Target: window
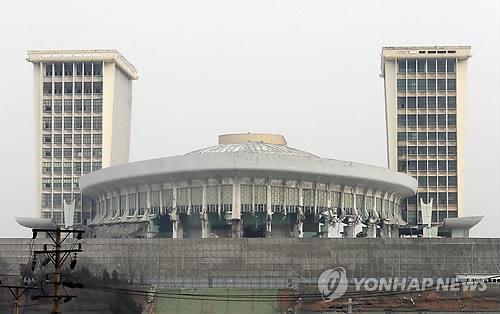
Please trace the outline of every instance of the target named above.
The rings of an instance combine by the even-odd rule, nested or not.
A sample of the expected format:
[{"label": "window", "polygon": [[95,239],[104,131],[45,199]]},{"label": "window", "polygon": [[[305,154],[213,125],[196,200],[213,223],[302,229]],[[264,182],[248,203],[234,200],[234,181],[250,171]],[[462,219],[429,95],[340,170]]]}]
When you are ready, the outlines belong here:
[{"label": "window", "polygon": [[74,117],[74,129],[77,130],[81,130],[82,128],[82,117]]},{"label": "window", "polygon": [[404,92],[406,89],[406,80],[404,79],[397,79],[397,91],[402,92]]},{"label": "window", "polygon": [[92,92],[92,83],[90,82],[84,82],[83,86],[84,88],[83,87],[84,91],[84,94],[91,94]]},{"label": "window", "polygon": [[438,79],[437,82],[437,87],[438,91],[445,91],[446,89],[446,80],[444,79]]},{"label": "window", "polygon": [[83,129],[88,130],[90,130],[92,126],[91,123],[91,117],[83,117]]},{"label": "window", "polygon": [[405,108],[406,108],[406,98],[404,97],[399,97],[397,98],[397,102],[398,108],[402,109]]},{"label": "window", "polygon": [[430,91],[436,91],[436,80],[434,79],[427,79],[427,89]]},{"label": "window", "polygon": [[82,86],[82,82],[75,82],[75,94],[82,94],[82,90],[83,90]]},{"label": "window", "polygon": [[438,155],[446,155],[446,146],[438,146]]},{"label": "window", "polygon": [[419,160],[418,163],[418,170],[421,171],[426,171],[427,169],[427,161],[425,160]]},{"label": "window", "polygon": [[56,188],[61,188],[62,186],[62,182],[61,178],[54,178],[53,181],[53,187]]},{"label": "window", "polygon": [[94,63],[93,66],[93,75],[96,76],[101,76],[102,74],[102,64],[98,63]]},{"label": "window", "polygon": [[61,95],[62,93],[63,88],[62,87],[62,82],[55,82],[54,85],[54,93],[57,95]]},{"label": "window", "polygon": [[427,187],[427,177],[425,176],[418,176],[418,186],[421,187]]},{"label": "window", "polygon": [[[65,82],[64,85],[64,94],[69,95],[71,95],[73,91],[73,84],[70,82]],[[67,96],[70,97],[72,96]]]},{"label": "window", "polygon": [[446,139],[446,132],[438,132],[438,140],[441,141],[445,141]]},{"label": "window", "polygon": [[81,169],[82,163],[80,162],[77,162],[73,163],[73,171],[75,174],[79,174],[80,173],[82,168]]},{"label": "window", "polygon": [[438,59],[437,62],[437,72],[443,73],[446,72],[446,59]]},{"label": "window", "polygon": [[418,91],[425,91],[427,89],[426,80],[424,79],[418,79],[417,83]]},{"label": "window", "polygon": [[50,130],[52,127],[52,118],[48,117],[44,117],[43,120],[43,129],[46,130]]},{"label": "window", "polygon": [[426,97],[417,97],[417,105],[419,109],[425,109],[426,107]]},{"label": "window", "polygon": [[63,165],[63,172],[66,174],[71,174],[72,170],[72,163],[70,162],[64,162]]},{"label": "window", "polygon": [[408,154],[411,155],[416,155],[417,153],[417,147],[415,146],[408,146]]},{"label": "window", "polygon": [[438,99],[438,108],[441,109],[446,109],[446,97],[442,96],[439,96]]},{"label": "window", "polygon": [[83,107],[84,113],[91,113],[91,101],[90,99],[86,99],[84,100],[83,101]]},{"label": "window", "polygon": [[48,148],[44,148],[42,151],[42,155],[44,158],[48,158],[52,157],[52,149]]},{"label": "window", "polygon": [[447,177],[445,176],[438,176],[438,186],[441,187],[446,187],[447,185]]},{"label": "window", "polygon": [[62,113],[62,103],[60,99],[56,99],[58,100],[54,100],[54,112],[57,113]]},{"label": "window", "polygon": [[132,193],[128,195],[128,214],[129,216],[133,216],[135,213],[137,205],[136,202],[137,196],[136,198],[136,193]]},{"label": "window", "polygon": [[74,102],[74,112],[77,113],[81,113],[82,111],[82,100],[80,99],[75,99]]},{"label": "window", "polygon": [[62,76],[63,71],[62,68],[62,63],[55,63],[54,66],[54,70],[55,76]]},{"label": "window", "polygon": [[49,134],[43,134],[42,140],[44,144],[50,144],[52,141],[52,136]]},{"label": "window", "polygon": [[51,189],[52,183],[52,182],[51,178],[42,178],[42,189]]},{"label": "window", "polygon": [[52,64],[45,64],[45,76],[52,76],[53,72],[52,68]]},{"label": "window", "polygon": [[51,113],[52,111],[52,104],[51,100],[43,100],[43,112],[46,113]]},{"label": "window", "polygon": [[426,70],[426,60],[424,59],[418,59],[417,62],[417,72],[422,73],[424,73]]},{"label": "window", "polygon": [[447,72],[450,73],[454,73],[455,71],[455,67],[456,63],[455,59],[447,59]]},{"label": "window", "polygon": [[[436,141],[437,137],[437,133],[435,132],[428,132],[428,140],[431,141]],[[428,118],[429,120],[431,116],[429,116]],[[434,123],[435,125],[435,122]]]},{"label": "window", "polygon": [[427,62],[427,71],[430,72],[436,72],[436,59],[428,59]]},{"label": "window", "polygon": [[50,208],[51,206],[51,194],[47,193],[43,193],[41,197],[42,208]]},{"label": "window", "polygon": [[452,187],[456,187],[457,185],[457,177],[455,176],[448,176],[448,186]]},{"label": "window", "polygon": [[405,73],[406,71],[406,60],[398,60],[398,72],[401,73]]},{"label": "window", "polygon": [[411,141],[416,141],[418,137],[417,136],[417,132],[408,132],[408,140]]},{"label": "window", "polygon": [[93,157],[96,158],[102,157],[102,149],[100,148],[94,148],[93,151]]},{"label": "window", "polygon": [[101,169],[102,167],[101,162],[93,162],[92,165],[92,171],[96,171]]},{"label": "window", "polygon": [[425,132],[418,132],[418,140],[421,141],[427,141],[427,133]]},{"label": "window", "polygon": [[418,117],[418,126],[421,127],[426,127],[427,123],[426,115],[424,114],[419,114]]},{"label": "window", "polygon": [[72,179],[70,178],[64,178],[63,181],[63,188],[66,189],[71,189],[72,185]]},{"label": "window", "polygon": [[416,127],[416,115],[412,114],[414,115],[408,115],[407,117],[407,121],[408,127]]},{"label": "window", "polygon": [[452,160],[448,161],[448,170],[451,171],[456,171],[457,169],[457,162],[455,161],[450,161]]},{"label": "window", "polygon": [[441,171],[446,171],[446,161],[444,160],[439,160],[438,163],[438,170]]},{"label": "window", "polygon": [[102,82],[94,82],[93,85],[93,93],[96,94],[102,94]]},{"label": "window", "polygon": [[43,85],[43,94],[46,95],[51,95],[52,93],[52,83],[48,82],[44,82]]},{"label": "window", "polygon": [[62,165],[61,162],[54,162],[53,164],[53,168],[54,174],[61,174],[62,169]]},{"label": "window", "polygon": [[406,166],[406,161],[398,161],[398,170],[399,172],[404,171],[406,171],[407,167]]},{"label": "window", "polygon": [[398,132],[397,135],[398,140],[401,141],[405,141],[406,139],[406,132]]},{"label": "window", "polygon": [[449,192],[448,195],[448,204],[457,204],[457,193],[455,192]]},{"label": "window", "polygon": [[89,134],[83,134],[83,144],[91,144],[91,135]]},{"label": "window", "polygon": [[91,170],[91,163],[89,162],[83,162],[83,173],[89,173]]},{"label": "window", "polygon": [[455,91],[456,89],[456,80],[454,79],[448,79],[447,84],[447,89],[450,91]]},{"label": "window", "polygon": [[431,109],[435,109],[436,107],[436,97],[432,96],[427,98],[428,108]]},{"label": "window", "polygon": [[[437,177],[435,176],[429,176],[428,178],[429,186],[433,187],[437,186]],[[435,197],[434,198],[435,200]]]},{"label": "window", "polygon": [[448,132],[448,140],[455,141],[456,141],[456,132]]},{"label": "window", "polygon": [[71,158],[72,156],[72,149],[70,148],[64,148],[64,158]]},{"label": "window", "polygon": [[416,97],[408,97],[407,102],[408,108],[411,109],[415,109],[416,107]]},{"label": "window", "polygon": [[102,117],[98,116],[100,117],[93,117],[93,128],[96,130],[102,130]]},{"label": "window", "polygon": [[408,59],[407,62],[407,72],[410,73],[415,73],[416,71],[416,60],[414,59]]},{"label": "window", "polygon": [[62,128],[62,118],[60,117],[54,117],[54,129],[57,130],[61,130]]},{"label": "window", "polygon": [[457,154],[457,150],[456,146],[448,146],[448,156],[456,156]]},{"label": "window", "polygon": [[437,150],[436,146],[428,146],[428,155],[433,156],[435,156],[437,154]]},{"label": "window", "polygon": [[455,127],[456,125],[456,115],[454,114],[448,114],[447,119],[448,117],[448,126],[451,127]]},{"label": "window", "polygon": [[418,154],[421,155],[427,155],[427,146],[418,146]]},{"label": "window", "polygon": [[431,171],[436,171],[437,169],[437,161],[435,160],[429,160],[428,163],[428,170]]},{"label": "window", "polygon": [[102,144],[102,135],[100,134],[94,134],[93,137],[94,143],[97,144]]},{"label": "window", "polygon": [[57,144],[62,144],[62,135],[60,134],[54,134],[54,143]]},{"label": "window", "polygon": [[437,123],[438,121],[438,126],[441,127],[446,127],[446,115],[444,114],[439,114],[438,116]]},{"label": "window", "polygon": [[447,199],[446,192],[439,192],[438,195],[438,204],[446,205],[445,204],[447,203]]},{"label": "window", "polygon": [[74,144],[81,144],[82,142],[82,135],[80,134],[74,134]]},{"label": "window", "polygon": [[408,79],[407,84],[408,91],[416,91],[416,80],[414,79]]},{"label": "window", "polygon": [[88,76],[92,75],[92,63],[84,63],[83,69],[84,75],[90,75]]},{"label": "window", "polygon": [[72,117],[64,117],[64,129],[67,130],[71,130],[72,128]]},{"label": "window", "polygon": [[73,149],[74,157],[75,158],[81,158],[82,156],[82,148],[75,148]]},{"label": "window", "polygon": [[95,99],[94,101],[93,108],[93,112],[96,113],[102,113],[102,99]]},{"label": "window", "polygon": [[45,174],[50,174],[50,173],[52,169],[51,163],[49,162],[43,162],[42,165],[42,172]]},{"label": "window", "polygon": [[139,193],[138,194],[138,215],[143,215],[147,206],[147,193],[145,192],[141,192]]},{"label": "window", "polygon": [[83,157],[86,158],[91,158],[91,148],[83,148]]},{"label": "window", "polygon": [[62,149],[60,148],[54,148],[53,153],[54,153],[54,157],[57,158],[61,158],[62,156]]},{"label": "window", "polygon": [[451,109],[455,109],[456,107],[456,97],[454,96],[448,96],[448,108]]},{"label": "window", "polygon": [[417,170],[417,161],[415,160],[411,160],[409,161],[408,162],[408,170],[412,171]]},{"label": "window", "polygon": [[406,125],[406,117],[407,116],[399,114],[401,115],[398,115],[398,127],[405,127]]},{"label": "window", "polygon": [[407,151],[406,147],[402,146],[398,146],[398,156],[402,156],[406,155],[406,149]]},{"label": "window", "polygon": [[71,99],[68,99],[64,100],[64,112],[67,113],[72,113],[72,110],[73,108]]}]

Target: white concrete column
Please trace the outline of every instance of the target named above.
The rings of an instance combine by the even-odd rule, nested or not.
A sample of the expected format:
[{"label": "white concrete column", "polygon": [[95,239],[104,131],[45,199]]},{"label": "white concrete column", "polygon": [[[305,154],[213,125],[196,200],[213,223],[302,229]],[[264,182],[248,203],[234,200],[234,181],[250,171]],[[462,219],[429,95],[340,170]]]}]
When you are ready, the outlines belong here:
[{"label": "white concrete column", "polygon": [[272,201],[271,188],[270,181],[268,178],[266,186],[266,213],[267,211],[266,218],[266,237],[271,235],[272,229]]},{"label": "white concrete column", "polygon": [[206,194],[207,188],[206,183],[203,183],[202,188],[202,207],[200,215],[201,226],[202,230],[201,235],[202,238],[209,238],[210,236],[210,228],[208,220],[208,211],[206,201]]}]

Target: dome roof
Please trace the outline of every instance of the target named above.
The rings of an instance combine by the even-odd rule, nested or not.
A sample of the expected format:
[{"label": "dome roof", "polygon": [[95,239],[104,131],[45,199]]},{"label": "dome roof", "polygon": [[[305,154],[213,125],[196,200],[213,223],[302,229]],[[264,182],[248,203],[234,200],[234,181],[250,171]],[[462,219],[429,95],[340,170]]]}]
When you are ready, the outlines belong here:
[{"label": "dome roof", "polygon": [[197,150],[186,154],[187,155],[205,154],[220,153],[241,153],[264,154],[271,154],[293,156],[305,157],[320,158],[313,154],[304,151],[289,147],[285,145],[272,144],[261,142],[245,142],[241,143],[221,144]]}]

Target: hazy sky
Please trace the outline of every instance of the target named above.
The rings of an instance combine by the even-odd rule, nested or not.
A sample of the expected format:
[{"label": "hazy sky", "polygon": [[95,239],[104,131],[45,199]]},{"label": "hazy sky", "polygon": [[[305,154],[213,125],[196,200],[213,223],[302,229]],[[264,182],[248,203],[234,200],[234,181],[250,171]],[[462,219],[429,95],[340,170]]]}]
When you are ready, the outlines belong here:
[{"label": "hazy sky", "polygon": [[14,216],[35,216],[35,194],[34,111],[32,91],[32,65],[25,61],[27,49],[83,49],[116,48],[135,65],[141,78],[133,84],[131,161],[179,154],[216,144],[218,134],[232,132],[275,132],[285,135],[290,146],[309,151],[321,156],[386,166],[386,149],[383,80],[379,77],[381,47],[387,45],[471,45],[473,54],[469,66],[469,101],[466,114],[465,199],[465,215],[484,215],[485,219],[473,231],[474,236],[500,236],[500,207],[498,199],[500,192],[500,100],[500,1],[400,1],[347,1],[199,0],[158,1],[156,5],[148,5],[149,1],[19,1],[0,3],[0,65],[1,125],[0,183],[1,203],[0,237],[27,236],[29,232],[16,225]]}]

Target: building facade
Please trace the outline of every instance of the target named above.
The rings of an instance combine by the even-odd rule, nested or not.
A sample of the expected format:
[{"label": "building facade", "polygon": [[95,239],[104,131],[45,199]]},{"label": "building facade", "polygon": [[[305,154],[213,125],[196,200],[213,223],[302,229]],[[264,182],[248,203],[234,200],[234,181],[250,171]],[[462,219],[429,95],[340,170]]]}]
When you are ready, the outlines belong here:
[{"label": "building facade", "polygon": [[471,56],[471,48],[467,46],[449,46],[447,47],[383,47],[381,57],[381,75],[384,79],[385,93],[388,160],[389,169],[405,173],[418,180],[418,190],[416,195],[403,202],[401,207],[403,219],[414,226],[422,223],[421,205],[432,203],[432,224],[440,224],[447,218],[463,217],[464,213],[464,111],[467,99],[467,72],[468,60]]},{"label": "building facade", "polygon": [[83,194],[94,200],[95,210],[90,225],[97,237],[162,237],[185,238],[235,237],[381,237],[398,237],[399,226],[406,224],[400,215],[399,204],[416,193],[417,183],[412,177],[383,168],[339,160],[321,158],[308,152],[289,147],[283,136],[267,134],[231,134],[220,136],[218,145],[198,150],[184,155],[137,162],[106,168],[83,176],[80,181]]},{"label": "building facade", "polygon": [[34,98],[36,118],[36,139],[37,203],[41,218],[52,218],[56,224],[64,224],[64,203],[74,205],[74,224],[86,223],[91,216],[91,201],[81,196],[79,185],[80,176],[102,168],[128,162],[132,97],[132,80],[138,79],[137,71],[121,54],[114,50],[48,50],[44,51],[29,51],[27,60],[33,64]]}]

